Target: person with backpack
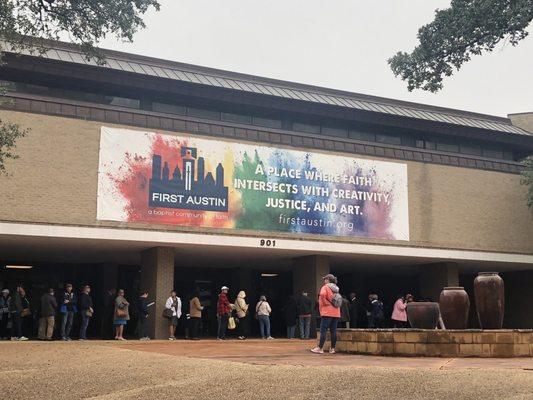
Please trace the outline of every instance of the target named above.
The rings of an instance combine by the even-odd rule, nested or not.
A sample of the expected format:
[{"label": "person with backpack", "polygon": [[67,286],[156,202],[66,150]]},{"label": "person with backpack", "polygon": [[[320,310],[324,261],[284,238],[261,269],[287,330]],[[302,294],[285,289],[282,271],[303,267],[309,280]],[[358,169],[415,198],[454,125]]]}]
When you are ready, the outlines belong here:
[{"label": "person with backpack", "polygon": [[368,321],[368,328],[372,329],[379,328],[383,328],[384,313],[383,309],[384,309],[383,303],[379,299],[378,294],[370,294],[369,299],[370,303],[368,313],[367,311]]},{"label": "person with backpack", "polygon": [[321,319],[320,322],[320,339],[317,347],[311,349],[311,352],[318,354],[324,354],[323,348],[326,340],[327,331],[329,328],[331,340],[330,354],[334,354],[337,340],[337,325],[340,318],[340,308],[342,304],[342,298],[339,293],[339,289],[337,285],[337,280],[335,276],[330,273],[323,277],[324,284],[321,289],[319,295],[319,311]]}]

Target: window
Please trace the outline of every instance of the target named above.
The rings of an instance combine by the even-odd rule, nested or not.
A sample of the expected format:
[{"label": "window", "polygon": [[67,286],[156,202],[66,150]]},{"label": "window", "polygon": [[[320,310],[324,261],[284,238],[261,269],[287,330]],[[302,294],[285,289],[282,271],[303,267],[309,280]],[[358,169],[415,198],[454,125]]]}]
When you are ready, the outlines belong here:
[{"label": "window", "polygon": [[127,107],[132,108],[140,108],[140,100],[136,99],[127,98],[123,97],[113,96],[109,98],[112,100],[108,103],[115,106]]},{"label": "window", "polygon": [[157,102],[153,102],[152,105],[152,110],[156,112],[166,113],[170,114],[174,114],[185,115],[186,113],[186,108],[182,106],[180,106],[173,104],[161,103]]},{"label": "window", "polygon": [[482,151],[481,146],[477,145],[469,144],[461,144],[460,147],[460,152],[465,154],[476,155],[481,155]]},{"label": "window", "polygon": [[322,126],[321,133],[328,136],[343,137],[347,137],[348,135],[348,130],[346,129],[332,127],[326,126]]},{"label": "window", "polygon": [[320,126],[318,125],[307,124],[303,123],[295,122],[293,124],[293,130],[296,131],[310,133],[319,134],[320,132]]},{"label": "window", "polygon": [[503,151],[502,149],[494,148],[483,148],[483,155],[484,157],[493,158],[503,158]]},{"label": "window", "polygon": [[436,147],[436,148],[438,151],[449,152],[455,152],[455,153],[459,152],[459,146],[456,144],[449,143],[443,142],[437,142]]},{"label": "window", "polygon": [[251,124],[251,120],[252,120],[251,116],[247,115],[236,114],[230,113],[222,113],[221,118],[222,116],[222,120],[230,122],[246,124]]},{"label": "window", "polygon": [[221,112],[204,109],[195,108],[189,107],[187,110],[187,115],[195,117],[209,119],[216,120],[220,120],[220,113]]},{"label": "window", "polygon": [[429,141],[425,141],[425,148],[427,149],[434,150],[436,146],[435,147],[435,142]]},{"label": "window", "polygon": [[401,141],[402,146],[415,147],[415,138],[414,138],[410,136],[402,136]]},{"label": "window", "polygon": [[374,133],[350,130],[349,133],[349,137],[353,139],[365,141],[370,141],[374,142],[376,140],[375,135]]},{"label": "window", "polygon": [[422,148],[422,150],[425,146],[425,144],[424,140],[416,140],[415,145],[418,148]]},{"label": "window", "polygon": [[253,125],[261,126],[266,127],[278,129],[282,128],[281,127],[281,120],[272,119],[259,117],[253,117],[252,121]]},{"label": "window", "polygon": [[401,137],[392,135],[382,134],[378,133],[377,135],[376,133],[376,142],[389,144],[400,145],[401,145],[402,141]]}]

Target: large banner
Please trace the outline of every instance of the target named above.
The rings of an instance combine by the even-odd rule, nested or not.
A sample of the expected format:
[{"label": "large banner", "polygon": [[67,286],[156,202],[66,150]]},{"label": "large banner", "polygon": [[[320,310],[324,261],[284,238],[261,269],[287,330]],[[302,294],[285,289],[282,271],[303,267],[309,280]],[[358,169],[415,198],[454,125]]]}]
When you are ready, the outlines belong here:
[{"label": "large banner", "polygon": [[97,218],[103,220],[261,231],[320,234],[400,240],[409,240],[407,174],[407,164],[380,161],[230,142],[185,136],[172,136],[148,132],[102,127],[100,149]]}]

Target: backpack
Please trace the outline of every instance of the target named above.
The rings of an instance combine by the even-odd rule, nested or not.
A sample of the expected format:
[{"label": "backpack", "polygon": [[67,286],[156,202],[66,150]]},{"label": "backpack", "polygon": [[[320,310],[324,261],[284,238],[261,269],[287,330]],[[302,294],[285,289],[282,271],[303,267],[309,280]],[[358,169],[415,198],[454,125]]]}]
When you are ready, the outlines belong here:
[{"label": "backpack", "polygon": [[336,308],[340,308],[342,304],[343,300],[341,295],[339,294],[341,293],[335,293],[331,301],[330,299],[331,304]]}]

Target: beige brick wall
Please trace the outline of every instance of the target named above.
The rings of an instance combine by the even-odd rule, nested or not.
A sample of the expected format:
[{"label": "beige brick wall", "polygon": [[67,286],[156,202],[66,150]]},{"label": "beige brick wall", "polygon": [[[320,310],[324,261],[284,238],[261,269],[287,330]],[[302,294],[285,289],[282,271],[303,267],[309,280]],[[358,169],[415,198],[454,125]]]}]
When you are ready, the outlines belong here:
[{"label": "beige brick wall", "polygon": [[[527,253],[533,255],[533,214],[527,207],[525,201],[526,189],[519,184],[519,175],[496,172],[406,161],[408,165],[410,229],[411,241],[393,243],[399,245]],[[99,140],[101,123],[74,119],[8,111],[0,111],[0,118],[19,123],[32,129],[26,138],[20,140],[17,151],[21,158],[7,164],[10,175],[0,177],[0,220],[90,226],[128,226],[124,224],[96,220],[96,201]],[[167,230],[192,230],[191,228],[134,224],[127,227]],[[370,243],[388,243],[380,240],[334,238],[339,241],[354,241]],[[223,230],[224,233],[258,235],[253,232]],[[332,237],[301,235],[322,240],[332,240]],[[272,234],[268,236],[288,236],[281,234]]]}]

